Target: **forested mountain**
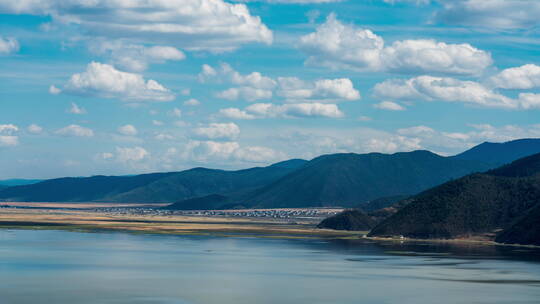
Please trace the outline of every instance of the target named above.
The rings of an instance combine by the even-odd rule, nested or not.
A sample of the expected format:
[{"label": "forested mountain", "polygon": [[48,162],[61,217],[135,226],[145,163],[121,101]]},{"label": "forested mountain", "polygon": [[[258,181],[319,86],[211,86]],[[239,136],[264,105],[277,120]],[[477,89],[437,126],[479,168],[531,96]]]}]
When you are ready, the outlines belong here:
[{"label": "forested mountain", "polygon": [[371,236],[401,235],[416,238],[455,238],[484,233],[490,233],[502,229],[504,230],[497,240],[503,241],[520,240],[516,235],[523,235],[524,229],[538,229],[539,221],[534,222],[538,215],[538,206],[540,202],[540,153],[518,160],[509,165],[480,174],[473,174],[444,184],[423,192],[411,198],[407,205],[378,225],[370,232]]}]

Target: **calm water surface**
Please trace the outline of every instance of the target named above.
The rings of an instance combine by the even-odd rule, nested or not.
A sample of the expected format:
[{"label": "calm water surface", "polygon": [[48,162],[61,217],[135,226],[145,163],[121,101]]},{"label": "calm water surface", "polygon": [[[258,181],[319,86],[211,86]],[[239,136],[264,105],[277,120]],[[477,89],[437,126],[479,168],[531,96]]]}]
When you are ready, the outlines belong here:
[{"label": "calm water surface", "polygon": [[25,303],[105,303],[109,304],[134,303],[235,303],[416,303],[468,303],[540,303],[540,252],[515,248],[475,247],[450,247],[446,245],[384,245],[359,241],[285,240],[246,238],[146,235],[137,235],[125,233],[85,233],[58,231],[0,230],[0,304]]}]

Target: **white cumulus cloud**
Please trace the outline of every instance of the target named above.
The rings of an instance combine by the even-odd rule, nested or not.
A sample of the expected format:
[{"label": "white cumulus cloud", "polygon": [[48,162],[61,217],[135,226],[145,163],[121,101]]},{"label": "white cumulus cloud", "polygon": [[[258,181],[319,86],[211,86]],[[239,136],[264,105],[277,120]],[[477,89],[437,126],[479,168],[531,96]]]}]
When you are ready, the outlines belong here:
[{"label": "white cumulus cloud", "polygon": [[430,136],[435,133],[435,130],[429,127],[422,125],[418,125],[420,126],[415,126],[407,128],[402,128],[397,130],[397,133],[401,135],[412,136]]},{"label": "white cumulus cloud", "polygon": [[99,153],[100,158],[104,159],[105,160],[112,159],[114,156],[114,154],[109,152],[105,152],[100,154]]},{"label": "white cumulus cloud", "polygon": [[116,159],[121,162],[137,162],[141,161],[150,156],[150,154],[148,151],[141,147],[137,146],[138,147],[117,147],[116,150]]},{"label": "white cumulus cloud", "polygon": [[187,146],[185,152],[185,158],[191,159],[202,162],[206,162],[210,160],[225,160],[231,157],[231,155],[241,146],[236,142],[227,141],[229,142],[203,141],[190,141]]},{"label": "white cumulus cloud", "polygon": [[19,131],[19,129],[16,125],[12,124],[0,124],[0,146],[17,146],[19,143],[18,138],[19,140],[18,136],[14,135],[15,133]]},{"label": "white cumulus cloud", "polygon": [[273,93],[269,90],[261,89],[250,87],[240,87],[236,88],[230,88],[226,90],[217,93],[216,95],[217,97],[229,100],[240,100],[238,99],[245,100],[251,102],[262,99],[268,99],[272,98]]},{"label": "white cumulus cloud", "polygon": [[490,54],[467,44],[449,44],[432,40],[409,40],[397,41],[389,46],[385,46],[384,39],[367,29],[359,28],[353,25],[341,23],[334,14],[330,14],[325,22],[317,27],[316,31],[301,37],[299,47],[309,55],[306,64],[328,67],[334,69],[344,69],[374,71],[384,71],[396,73],[411,73],[426,72],[447,74],[477,75],[493,63]]},{"label": "white cumulus cloud", "polygon": [[182,116],[182,111],[180,110],[181,109],[175,108],[170,111],[167,113],[171,116],[179,118]]},{"label": "white cumulus cloud", "polygon": [[0,134],[6,134],[10,135],[18,131],[19,129],[16,125],[12,124],[0,124]]},{"label": "white cumulus cloud", "polygon": [[57,95],[57,94],[61,93],[61,89],[60,89],[53,85],[52,84],[49,88],[49,93],[53,95]]},{"label": "white cumulus cloud", "polygon": [[71,108],[70,106],[69,113],[70,113],[78,115],[85,114],[86,112],[87,111],[83,108],[79,106],[75,103],[71,103]]},{"label": "white cumulus cloud", "polygon": [[269,164],[267,163],[283,160],[287,158],[286,154],[267,147],[257,146],[249,146],[247,147],[242,147],[234,151],[233,158],[237,160],[243,162],[254,163],[258,163]]},{"label": "white cumulus cloud", "polygon": [[36,124],[32,124],[27,127],[27,131],[32,134],[39,134],[43,132],[43,128],[40,126]]},{"label": "white cumulus cloud", "polygon": [[131,44],[126,44],[119,41],[101,41],[92,43],[91,44],[90,50],[99,55],[108,55],[111,59],[113,65],[127,71],[134,72],[140,72],[146,70],[149,64],[158,63],[164,63],[168,61],[177,61],[185,59],[185,54],[181,51],[174,47],[168,46],[155,46],[147,47],[143,45]]},{"label": "white cumulus cloud", "polygon": [[519,67],[508,68],[493,76],[489,79],[489,83],[494,87],[506,89],[531,89],[540,87],[540,66],[533,64],[527,64]]},{"label": "white cumulus cloud", "polygon": [[344,116],[343,112],[340,111],[337,105],[333,104],[309,103],[301,103],[297,104],[289,104],[274,106],[269,108],[269,115],[272,116],[299,117],[317,117],[336,118],[340,118]]},{"label": "white cumulus cloud", "polygon": [[276,81],[269,77],[263,75],[259,72],[254,72],[244,75],[235,70],[227,63],[222,63],[216,68],[206,64],[202,65],[202,71],[198,74],[199,81],[205,83],[211,81],[229,83],[242,86],[246,86],[259,89],[267,89],[265,90],[273,89],[276,85]]},{"label": "white cumulus cloud", "polygon": [[234,2],[265,2],[269,3],[286,4],[311,4],[328,3],[332,3],[344,1],[345,0],[237,0]]},{"label": "white cumulus cloud", "polygon": [[9,37],[3,38],[5,37],[0,36],[0,55],[7,55],[15,53],[19,51],[20,47],[18,42],[16,38]]},{"label": "white cumulus cloud", "polygon": [[0,146],[16,146],[19,144],[18,137],[19,136],[7,135],[0,135]]},{"label": "white cumulus cloud", "polygon": [[375,104],[374,107],[379,109],[393,111],[401,111],[405,110],[405,107],[397,103],[390,101],[382,101],[382,102]]},{"label": "white cumulus cloud", "polygon": [[518,0],[439,0],[443,7],[435,14],[434,19],[435,22],[464,26],[469,26],[481,27],[491,29],[524,29],[537,27],[540,23],[540,1]]},{"label": "white cumulus cloud", "polygon": [[172,140],[175,138],[172,135],[164,133],[159,133],[154,136],[154,138],[157,140],[163,141],[166,140]]},{"label": "white cumulus cloud", "polygon": [[184,158],[190,159],[198,162],[221,161],[231,161],[245,163],[269,163],[285,159],[288,157],[283,153],[267,147],[257,146],[250,146],[242,147],[238,142],[230,141],[223,142],[209,141],[190,141],[188,144],[184,153]]},{"label": "white cumulus cloud", "polygon": [[279,77],[275,79],[265,76],[258,72],[242,75],[226,63],[222,63],[219,67],[215,68],[208,65],[203,65],[202,70],[199,74],[199,80],[204,83],[211,81],[222,83],[231,83],[240,86],[227,89],[218,93],[217,97],[230,100],[236,100],[240,99],[252,102],[258,100],[271,98],[275,95],[282,97],[289,103],[299,103],[306,102],[333,103],[341,101],[346,101],[359,100],[361,96],[359,91],[355,89],[352,81],[348,78],[326,79],[320,79],[312,81],[306,81],[296,77]]},{"label": "white cumulus cloud", "polygon": [[243,110],[241,110],[237,108],[226,108],[224,109],[220,109],[219,111],[219,115],[226,118],[244,120],[248,120],[258,118],[254,115],[250,114]]},{"label": "white cumulus cloud", "polygon": [[322,79],[311,82],[304,81],[295,77],[281,77],[277,79],[279,84],[278,95],[284,97],[289,102],[294,102],[312,100],[320,102],[336,102],[342,100],[351,101],[360,99],[360,92],[354,88],[354,86],[351,80],[347,78],[333,79]]},{"label": "white cumulus cloud", "polygon": [[198,127],[193,130],[194,135],[200,138],[207,139],[211,140],[222,139],[228,140],[235,139],[239,136],[240,132],[240,128],[234,123],[212,123],[207,126]]},{"label": "white cumulus cloud", "polygon": [[98,0],[94,1],[80,0],[61,1],[53,0],[26,0],[22,1],[0,1],[0,13],[17,14],[30,14],[51,16],[54,22],[62,26],[73,25],[90,35],[112,39],[128,38],[132,41],[149,42],[160,45],[164,44],[176,46],[182,49],[197,50],[226,51],[234,49],[246,43],[272,43],[273,37],[272,32],[264,25],[259,17],[251,15],[245,4],[233,4],[220,0],[143,0],[121,1],[106,1]]},{"label": "white cumulus cloud", "polygon": [[184,105],[189,106],[196,106],[200,105],[200,101],[194,98],[192,98],[190,99],[185,101],[184,104]]},{"label": "white cumulus cloud", "polygon": [[524,109],[540,109],[540,94],[528,93],[520,93],[519,96],[518,101],[520,106]]},{"label": "white cumulus cloud", "polygon": [[71,137],[71,136],[76,137],[93,137],[95,133],[91,129],[74,124],[67,126],[56,131],[55,133],[62,136]]},{"label": "white cumulus cloud", "polygon": [[136,136],[138,133],[137,129],[133,125],[129,124],[121,126],[116,130],[121,134],[127,136]]},{"label": "white cumulus cloud", "polygon": [[311,103],[302,103],[278,105],[269,103],[257,103],[247,107],[243,110],[236,108],[230,108],[222,109],[218,112],[220,116],[232,119],[251,119],[274,118],[307,118],[312,117],[335,118],[340,118],[344,116],[344,114],[337,105],[333,104]]},{"label": "white cumulus cloud", "polygon": [[169,90],[154,80],[145,80],[142,75],[134,73],[123,72],[116,69],[113,66],[96,62],[91,62],[87,67],[85,72],[72,75],[69,81],[64,87],[64,91],[71,94],[87,96],[95,96],[105,98],[117,98],[129,102],[156,101],[170,101],[175,98],[174,94]]},{"label": "white cumulus cloud", "polygon": [[465,81],[452,78],[448,78],[428,76],[419,76],[408,79],[391,79],[375,85],[374,90],[375,95],[379,97],[386,98],[404,100],[445,101],[448,102],[460,102],[474,104],[487,107],[495,107],[511,109],[519,107],[519,101],[502,95],[492,90],[477,82],[471,81]]}]

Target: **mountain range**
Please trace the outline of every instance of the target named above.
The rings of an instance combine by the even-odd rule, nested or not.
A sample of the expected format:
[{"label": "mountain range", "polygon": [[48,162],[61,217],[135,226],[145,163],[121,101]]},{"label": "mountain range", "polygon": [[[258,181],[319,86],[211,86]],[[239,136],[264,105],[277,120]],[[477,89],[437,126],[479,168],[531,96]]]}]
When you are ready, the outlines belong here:
[{"label": "mountain range", "polygon": [[[428,151],[403,152],[392,154],[371,153],[367,154],[356,154],[352,153],[324,155],[309,161],[295,159],[268,166],[233,171],[199,168],[176,172],[146,174],[131,176],[101,176],[51,179],[28,185],[21,185],[0,189],[0,200],[8,201],[73,202],[175,203],[168,208],[177,209],[207,209],[248,207],[267,208],[291,207],[340,206],[350,207],[375,202],[373,206],[384,203],[385,198],[391,197],[396,198],[413,195],[432,187],[475,172],[482,172],[513,160],[515,156],[540,151],[540,139],[527,139],[500,144],[482,144],[456,156],[444,157]],[[521,149],[519,153],[514,150]]]}]

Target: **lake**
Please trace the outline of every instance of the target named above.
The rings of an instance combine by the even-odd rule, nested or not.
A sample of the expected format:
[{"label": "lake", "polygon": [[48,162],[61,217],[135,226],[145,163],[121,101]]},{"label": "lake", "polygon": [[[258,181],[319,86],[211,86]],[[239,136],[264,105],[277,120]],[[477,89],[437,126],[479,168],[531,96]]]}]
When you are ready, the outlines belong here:
[{"label": "lake", "polygon": [[514,247],[490,247],[417,244],[383,244],[364,241],[326,240],[300,240],[230,237],[182,236],[120,233],[87,233],[47,230],[0,230],[0,304],[37,303],[109,303],[113,304],[132,303],[232,303],[236,304],[249,303],[447,303],[540,303],[540,251]]}]

